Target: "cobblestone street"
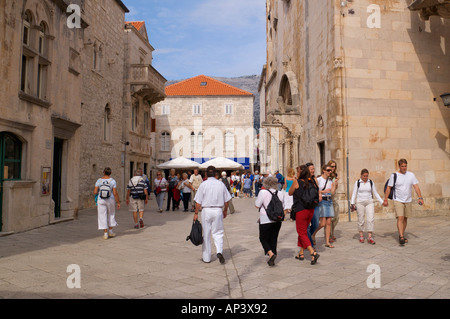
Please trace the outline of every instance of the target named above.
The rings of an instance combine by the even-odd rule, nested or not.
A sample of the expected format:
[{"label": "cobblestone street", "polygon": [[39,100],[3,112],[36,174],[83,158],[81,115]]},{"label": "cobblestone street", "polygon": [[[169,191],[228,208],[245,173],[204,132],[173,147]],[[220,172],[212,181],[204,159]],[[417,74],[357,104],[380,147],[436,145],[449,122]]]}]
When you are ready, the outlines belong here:
[{"label": "cobblestone street", "polygon": [[[60,299],[109,298],[216,299],[296,299],[311,298],[315,299],[336,298],[340,299],[369,298],[405,299],[416,298],[446,299],[450,297],[450,250],[446,243],[450,226],[450,217],[433,217],[411,218],[408,224],[407,233],[409,243],[403,247],[398,245],[395,220],[376,220],[374,234],[376,245],[361,244],[358,240],[357,225],[342,218],[336,229],[337,240],[334,249],[325,248],[322,230],[317,237],[317,250],[321,256],[316,265],[310,265],[308,252],[304,261],[295,260],[297,237],[294,222],[285,221],[280,231],[278,256],[275,267],[268,267],[258,238],[257,211],[254,207],[254,199],[233,199],[237,212],[225,218],[224,265],[220,264],[215,256],[209,264],[201,262],[201,247],[196,247],[185,240],[190,231],[192,214],[179,211],[158,213],[155,208],[155,201],[150,201],[150,207],[144,217],[146,228],[138,230],[133,228],[132,216],[124,206],[117,214],[119,225],[116,230],[117,237],[105,240],[97,229],[96,209],[79,212],[78,219],[0,238],[0,298],[16,299],[29,298],[56,298]],[[67,267],[74,264],[79,265],[81,274],[80,288],[68,289],[67,280],[72,273]],[[380,288],[368,288],[368,278],[373,274],[370,265],[379,265],[381,280]]]}]

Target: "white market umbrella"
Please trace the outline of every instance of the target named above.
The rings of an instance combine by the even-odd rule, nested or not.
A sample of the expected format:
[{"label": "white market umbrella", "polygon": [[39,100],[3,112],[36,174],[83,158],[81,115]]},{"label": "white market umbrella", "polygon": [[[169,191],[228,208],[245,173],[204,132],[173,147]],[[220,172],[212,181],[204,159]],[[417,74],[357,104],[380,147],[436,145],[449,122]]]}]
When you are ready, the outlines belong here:
[{"label": "white market umbrella", "polygon": [[204,163],[200,165],[199,169],[205,169],[209,166],[213,166],[217,169],[243,169],[244,167],[240,164],[232,160],[222,157],[218,157]]},{"label": "white market umbrella", "polygon": [[157,165],[157,168],[162,169],[192,169],[199,168],[200,164],[189,159],[182,157],[178,157],[178,158],[168,161],[159,165]]}]

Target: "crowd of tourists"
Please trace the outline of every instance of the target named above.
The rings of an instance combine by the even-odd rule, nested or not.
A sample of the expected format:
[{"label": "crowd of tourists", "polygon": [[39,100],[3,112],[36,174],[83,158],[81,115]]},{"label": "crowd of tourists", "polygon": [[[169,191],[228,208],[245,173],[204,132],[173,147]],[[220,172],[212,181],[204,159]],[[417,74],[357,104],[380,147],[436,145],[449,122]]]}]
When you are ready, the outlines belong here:
[{"label": "crowd of tourists", "polygon": [[[163,177],[163,173],[158,171],[152,184],[140,168],[135,171],[127,186],[126,203],[132,213],[136,229],[144,228],[143,213],[152,191],[155,196],[159,213],[164,211],[164,201],[166,197],[166,212],[179,209],[182,201],[184,212],[194,212],[194,221],[198,220],[198,213],[202,211],[203,243],[203,262],[210,262],[211,248],[211,236],[216,247],[217,256],[221,263],[225,262],[222,252],[224,228],[223,221],[229,210],[232,215],[235,211],[232,198],[256,198],[255,204],[259,212],[259,238],[265,254],[269,257],[267,263],[273,267],[277,254],[277,241],[283,220],[295,221],[298,238],[299,253],[294,257],[299,260],[305,260],[305,249],[309,252],[312,264],[316,264],[319,256],[315,248],[317,233],[324,228],[325,248],[333,248],[336,240],[334,231],[339,220],[339,211],[338,202],[335,197],[339,183],[336,162],[332,160],[325,165],[317,173],[313,163],[307,163],[296,168],[289,168],[285,177],[280,173],[240,171],[221,172],[214,167],[209,167],[203,175],[197,170],[179,173],[172,169],[167,177]],[[357,211],[359,238],[360,243],[365,243],[364,231],[367,231],[367,242],[374,246],[374,199],[386,207],[390,198],[394,202],[400,246],[408,243],[405,233],[408,219],[412,211],[412,189],[418,196],[418,204],[422,206],[424,202],[414,173],[407,171],[407,161],[401,158],[398,162],[399,172],[392,173],[385,185],[384,198],[380,196],[373,181],[369,179],[369,170],[362,169],[360,178],[354,183],[350,204],[351,211]],[[116,182],[111,176],[111,168],[105,168],[103,176],[96,181],[94,192],[98,209],[98,229],[103,230],[105,239],[116,236],[112,229],[118,225],[115,219],[115,205],[120,210],[120,202]]]}]

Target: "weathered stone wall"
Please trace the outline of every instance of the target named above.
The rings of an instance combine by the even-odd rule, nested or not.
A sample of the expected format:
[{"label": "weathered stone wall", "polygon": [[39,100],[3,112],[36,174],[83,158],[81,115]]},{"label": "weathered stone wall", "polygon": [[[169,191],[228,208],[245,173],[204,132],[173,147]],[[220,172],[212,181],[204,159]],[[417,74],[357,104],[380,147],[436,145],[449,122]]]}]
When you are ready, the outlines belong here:
[{"label": "weathered stone wall", "polygon": [[[333,159],[337,161],[338,172],[341,180],[338,195],[341,213],[346,212],[347,182],[348,175],[350,195],[362,168],[366,168],[371,172],[370,177],[375,181],[378,191],[382,194],[385,181],[397,168],[396,163],[401,158],[406,158],[409,163],[408,168],[417,175],[425,202],[423,207],[414,204],[415,214],[449,212],[449,191],[450,145],[449,140],[450,110],[444,106],[439,96],[450,91],[449,20],[432,16],[428,22],[420,20],[418,13],[409,11],[407,7],[409,3],[403,0],[378,1],[281,1],[271,0],[266,3],[268,7],[267,39],[266,106],[268,129],[280,131],[279,145],[270,149],[273,160],[270,169],[287,170],[293,157],[294,166],[310,161],[315,162],[316,172],[320,174],[320,163]],[[282,102],[283,75],[290,80],[293,113],[287,104]],[[389,217],[393,209],[382,209],[377,205],[377,211]],[[325,152],[321,156],[318,146],[319,141],[325,144]],[[291,146],[285,142],[289,137],[288,131],[294,135]],[[298,106],[301,114],[294,114]],[[349,166],[348,174],[346,169],[347,157]],[[285,128],[275,126],[281,122]],[[289,147],[295,149],[289,154]],[[298,154],[294,153],[298,145]]]},{"label": "weathered stone wall", "polygon": [[[79,51],[81,45],[82,29],[69,30],[66,25],[67,16],[65,10],[54,1],[1,1],[0,27],[1,50],[0,69],[0,132],[11,132],[23,142],[20,180],[4,182],[2,211],[3,223],[3,231],[22,231],[48,224],[55,219],[51,194],[42,195],[41,176],[43,167],[49,167],[53,177],[53,142],[55,136],[62,137],[61,123],[75,124],[74,129],[65,136],[63,159],[61,194],[61,218],[74,216],[78,205],[78,189],[79,147],[80,139],[75,125],[81,121],[80,102],[81,79],[69,70],[69,59],[71,50]],[[37,66],[43,59],[48,61],[44,80],[45,88],[41,97],[37,96]],[[23,20],[25,11],[31,12],[32,19],[30,26],[30,40],[28,45],[23,45],[22,41],[24,24]],[[29,56],[26,92],[21,92],[22,53]],[[40,54],[38,49],[39,33],[39,24],[45,22],[44,52]],[[50,179],[50,193],[53,187]],[[55,119],[61,121],[56,124]]]},{"label": "weathered stone wall", "polygon": [[[109,166],[112,170],[112,177],[116,180],[120,197],[123,199],[124,187],[124,166],[122,166],[123,136],[123,111],[124,69],[124,9],[114,1],[109,1],[102,5],[103,1],[85,1],[85,18],[89,26],[85,32],[85,43],[82,58],[82,75],[83,79],[82,100],[81,154],[80,171],[80,204],[81,208],[91,207],[95,205],[92,193],[97,179],[102,176],[103,169]],[[104,141],[103,134],[103,124],[106,104],[110,107],[111,135],[108,141]],[[94,68],[94,53],[97,49],[97,60],[98,66]]]}]

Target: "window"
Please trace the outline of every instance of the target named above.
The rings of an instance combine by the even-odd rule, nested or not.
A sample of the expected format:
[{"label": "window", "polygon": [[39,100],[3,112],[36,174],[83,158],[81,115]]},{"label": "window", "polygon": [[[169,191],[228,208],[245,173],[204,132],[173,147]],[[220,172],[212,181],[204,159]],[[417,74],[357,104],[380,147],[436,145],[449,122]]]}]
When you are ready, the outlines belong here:
[{"label": "window", "polygon": [[103,47],[101,44],[95,43],[93,47],[93,70],[97,71],[101,71],[102,67]]},{"label": "window", "polygon": [[21,76],[21,91],[25,93],[29,93],[30,89],[29,75],[30,65],[32,60],[33,59],[25,55],[22,55],[22,59]]},{"label": "window", "polygon": [[164,115],[169,115],[170,113],[170,106],[168,105],[162,105],[161,108],[161,114]]},{"label": "window", "polygon": [[137,130],[138,122],[139,106],[139,102],[137,102],[133,104],[131,112],[131,130],[135,132]]},{"label": "window", "polygon": [[104,111],[103,131],[103,139],[105,142],[109,142],[111,139],[111,110],[109,104],[107,104]]},{"label": "window", "polygon": [[23,44],[25,45],[29,45],[30,43],[30,35],[31,25],[32,19],[31,14],[28,10],[25,14],[25,17],[23,23]]},{"label": "window", "polygon": [[47,99],[46,92],[46,83],[47,69],[47,65],[39,63],[38,65],[37,82],[37,97],[41,99]]},{"label": "window", "polygon": [[201,115],[201,104],[194,104],[193,107],[192,114],[195,115]]},{"label": "window", "polygon": [[38,51],[39,55],[38,62],[36,84],[36,96],[41,99],[46,100],[47,98],[46,93],[47,89],[46,85],[47,85],[47,73],[49,63],[47,59],[45,58],[47,50],[46,35],[48,31],[45,23],[41,21],[39,29],[39,36]]},{"label": "window", "polygon": [[234,134],[231,132],[229,131],[225,133],[225,151],[227,155],[228,156],[232,156],[232,154],[234,150]]},{"label": "window", "polygon": [[170,138],[170,133],[166,132],[163,132],[161,135],[161,151],[170,151],[170,142],[171,136]]},{"label": "window", "polygon": [[[33,60],[31,56],[27,53],[28,54],[22,53],[21,77],[21,91],[25,93],[30,93],[31,88],[30,77],[31,73],[30,70],[32,70],[31,65]],[[31,31],[32,17],[31,12],[27,11],[24,18],[23,23],[23,44],[25,48],[29,46],[31,42]],[[25,52],[24,48],[23,51]]]},{"label": "window", "polygon": [[38,51],[40,55],[44,55],[45,49],[45,24],[43,23],[40,24],[39,32],[39,36]]},{"label": "window", "polygon": [[195,157],[196,149],[196,137],[194,132],[191,132],[190,141],[191,153],[191,157]]},{"label": "window", "polygon": [[144,112],[144,120],[143,118],[144,124],[144,134],[145,136],[149,134],[149,114],[148,112]]},{"label": "window", "polygon": [[233,111],[233,105],[231,104],[225,104],[225,114],[228,115],[232,115]]},{"label": "window", "polygon": [[15,135],[8,133],[0,133],[0,164],[1,162],[0,180],[16,180],[21,179],[21,169],[22,147],[22,143]]},{"label": "window", "polygon": [[[48,70],[51,62],[48,59],[49,48],[48,37],[48,29],[47,24],[43,21],[39,24],[39,28],[37,28],[33,25],[31,13],[27,10],[23,22],[23,40],[22,55],[20,73],[20,90],[24,93],[34,96],[42,100],[47,100],[47,94]],[[34,40],[36,35],[37,43]]]},{"label": "window", "polygon": [[202,132],[199,132],[197,142],[198,154],[199,158],[202,158],[203,156],[203,136]]},{"label": "window", "polygon": [[280,88],[280,96],[282,97],[284,105],[292,106],[292,98],[291,89],[288,77],[285,75],[284,75],[281,81]]},{"label": "window", "polygon": [[201,82],[200,86],[205,87],[207,86],[207,82]]}]

